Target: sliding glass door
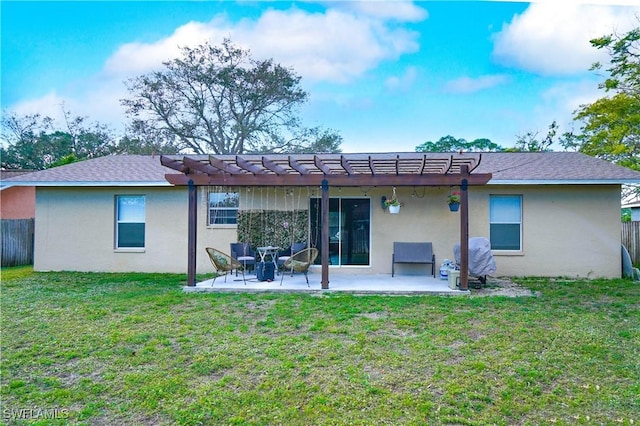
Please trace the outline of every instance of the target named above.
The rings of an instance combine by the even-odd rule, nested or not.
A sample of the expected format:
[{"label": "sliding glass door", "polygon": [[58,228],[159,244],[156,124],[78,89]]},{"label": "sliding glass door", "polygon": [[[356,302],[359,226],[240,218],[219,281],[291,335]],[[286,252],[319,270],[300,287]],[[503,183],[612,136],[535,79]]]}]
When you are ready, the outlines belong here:
[{"label": "sliding glass door", "polygon": [[[328,249],[330,265],[337,266],[360,265],[370,265],[370,198],[332,198],[329,201],[329,245]],[[321,255],[323,251],[321,236],[321,218],[322,200],[318,198],[311,198],[310,203],[310,222],[312,243],[321,251],[315,263],[321,263]]]}]

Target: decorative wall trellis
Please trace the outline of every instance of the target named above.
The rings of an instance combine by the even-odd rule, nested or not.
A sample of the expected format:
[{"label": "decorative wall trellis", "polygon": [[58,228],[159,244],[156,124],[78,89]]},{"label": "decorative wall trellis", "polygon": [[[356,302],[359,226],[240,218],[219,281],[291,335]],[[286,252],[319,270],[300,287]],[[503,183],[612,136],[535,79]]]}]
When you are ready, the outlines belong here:
[{"label": "decorative wall trellis", "polygon": [[283,248],[287,248],[294,242],[308,242],[308,210],[283,211],[279,210],[245,210],[238,212],[237,223],[237,229],[238,241],[245,242],[250,242],[253,247],[273,245]]}]

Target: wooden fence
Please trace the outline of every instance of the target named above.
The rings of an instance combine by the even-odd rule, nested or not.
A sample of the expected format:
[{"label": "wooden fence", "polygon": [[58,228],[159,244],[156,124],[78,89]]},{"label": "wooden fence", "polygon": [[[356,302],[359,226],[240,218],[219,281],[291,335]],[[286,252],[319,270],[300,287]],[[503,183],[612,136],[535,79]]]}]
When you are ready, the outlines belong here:
[{"label": "wooden fence", "polygon": [[1,222],[1,267],[33,264],[34,232],[35,219],[3,219]]},{"label": "wooden fence", "polygon": [[630,255],[633,264],[640,264],[640,221],[634,221],[630,222],[622,222],[622,243],[627,249]]}]

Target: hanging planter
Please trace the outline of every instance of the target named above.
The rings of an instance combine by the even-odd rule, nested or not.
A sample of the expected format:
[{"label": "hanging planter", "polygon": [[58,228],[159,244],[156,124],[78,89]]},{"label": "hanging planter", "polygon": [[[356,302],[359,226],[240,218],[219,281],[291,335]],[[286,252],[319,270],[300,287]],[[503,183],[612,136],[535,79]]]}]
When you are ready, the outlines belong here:
[{"label": "hanging planter", "polygon": [[460,193],[456,191],[453,191],[448,197],[448,203],[450,211],[455,212],[459,210],[460,203],[461,199]]},{"label": "hanging planter", "polygon": [[399,204],[397,205],[389,205],[388,207],[390,215],[391,214],[398,214],[400,211],[400,206]]},{"label": "hanging planter", "polygon": [[393,187],[393,194],[391,198],[389,199],[385,198],[384,201],[384,206],[386,209],[387,207],[390,214],[398,214],[400,210],[401,204],[398,200],[396,194],[396,189],[397,188]]}]

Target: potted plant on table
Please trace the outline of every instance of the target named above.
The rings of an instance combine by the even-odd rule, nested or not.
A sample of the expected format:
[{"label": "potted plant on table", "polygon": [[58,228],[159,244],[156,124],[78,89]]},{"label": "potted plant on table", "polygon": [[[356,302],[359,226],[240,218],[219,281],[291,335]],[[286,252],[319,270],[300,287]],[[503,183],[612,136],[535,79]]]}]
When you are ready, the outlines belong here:
[{"label": "potted plant on table", "polygon": [[460,192],[456,191],[455,191],[448,195],[448,203],[450,211],[458,211],[460,205],[461,197]]}]

